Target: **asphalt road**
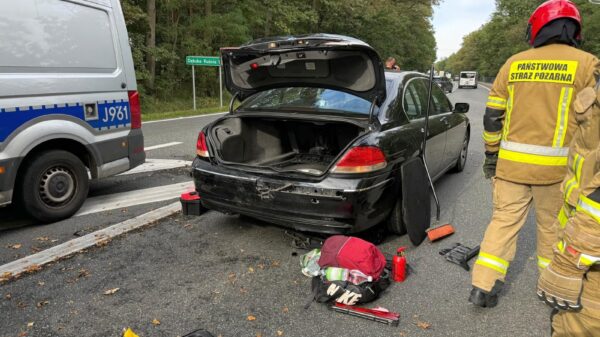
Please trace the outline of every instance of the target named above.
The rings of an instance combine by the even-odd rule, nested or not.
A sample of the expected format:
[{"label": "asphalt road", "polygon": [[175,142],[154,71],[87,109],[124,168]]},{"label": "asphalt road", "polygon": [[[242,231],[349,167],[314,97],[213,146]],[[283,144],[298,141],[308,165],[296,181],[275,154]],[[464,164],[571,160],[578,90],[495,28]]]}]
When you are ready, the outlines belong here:
[{"label": "asphalt road", "polygon": [[[437,252],[457,241],[472,247],[480,242],[491,213],[491,194],[489,182],[483,179],[480,167],[483,159],[483,146],[480,136],[487,91],[481,87],[477,90],[461,89],[450,95],[454,102],[470,102],[471,108],[472,138],[466,170],[462,173],[445,175],[436,184],[442,207],[442,222],[451,222],[458,231],[455,235],[438,243],[412,247],[407,237],[389,237],[380,247],[385,254],[392,254],[398,246],[408,246],[408,259],[415,271],[405,282],[392,285],[373,306],[379,305],[401,313],[400,327],[393,327],[331,312],[323,305],[315,303],[307,310],[302,309],[310,296],[310,280],[301,274],[298,255],[304,252],[292,248],[282,229],[246,218],[209,212],[199,217],[174,216],[96,248],[46,267],[38,272],[0,286],[0,336],[82,336],[119,336],[123,328],[130,327],[141,336],[180,336],[203,327],[218,336],[542,336],[549,336],[549,309],[537,300],[535,293],[537,274],[534,248],[535,238],[534,224],[530,216],[519,239],[518,255],[509,271],[508,282],[496,309],[478,309],[469,304],[467,298],[471,287],[469,273],[447,262]],[[184,144],[151,152],[149,158],[192,159],[197,131],[210,117],[144,125],[147,146],[177,141]],[[5,244],[34,239],[38,235],[56,235],[63,242],[73,236],[73,230],[82,226],[84,216],[58,224],[21,227],[0,232],[0,259],[9,260],[8,254],[18,254],[19,250],[5,248]],[[103,181],[104,189],[145,187],[172,181],[190,180],[182,169]],[[85,221],[90,227],[101,226],[159,206],[160,203],[86,216]],[[111,295],[104,295],[105,290],[120,288]]]}]

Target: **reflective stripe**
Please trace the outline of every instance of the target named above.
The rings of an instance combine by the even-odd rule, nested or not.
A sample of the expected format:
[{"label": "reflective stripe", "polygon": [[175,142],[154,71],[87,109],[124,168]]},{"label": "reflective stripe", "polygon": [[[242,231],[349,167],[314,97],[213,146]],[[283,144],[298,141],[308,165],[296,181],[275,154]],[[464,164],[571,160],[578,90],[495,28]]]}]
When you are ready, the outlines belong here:
[{"label": "reflective stripe", "polygon": [[507,100],[500,97],[493,96],[489,96],[488,99],[486,106],[493,108],[499,108],[503,110],[506,109],[507,101]]},{"label": "reflective stripe", "polygon": [[584,266],[588,267],[600,262],[600,257],[597,257],[581,253],[580,256],[578,264],[578,266]]},{"label": "reflective stripe", "polygon": [[585,196],[581,195],[579,201],[577,208],[577,211],[582,211],[593,218],[596,222],[600,223],[600,203],[596,202],[593,200]]},{"label": "reflective stripe", "polygon": [[568,161],[568,148],[555,148],[543,146],[518,143],[506,141],[502,141],[500,147],[499,158],[517,162],[540,165],[547,166],[565,166]]},{"label": "reflective stripe", "polygon": [[495,143],[499,142],[502,138],[502,133],[500,132],[488,132],[484,131],[483,134],[483,140],[487,143]]},{"label": "reflective stripe", "polygon": [[540,256],[537,256],[538,260],[538,266],[543,269],[544,269],[550,264],[551,260],[549,259],[544,258]]},{"label": "reflective stripe", "polygon": [[562,87],[558,108],[557,121],[553,142],[553,147],[560,148],[558,147],[563,147],[565,139],[567,129],[568,125],[568,121],[569,111],[573,94],[573,88],[567,87]]},{"label": "reflective stripe", "polygon": [[495,256],[486,253],[480,252],[479,256],[476,262],[478,264],[489,268],[497,271],[505,275],[507,271],[509,264],[507,261]]},{"label": "reflective stripe", "polygon": [[544,156],[565,157],[563,158],[567,159],[569,148],[567,147],[558,148],[536,145],[527,144],[514,142],[510,141],[502,141],[501,148],[506,150],[528,154]]},{"label": "reflective stripe", "polygon": [[567,209],[566,210],[566,206],[563,206],[560,211],[558,217],[558,219],[561,229],[564,229],[567,223],[570,216],[570,215]]},{"label": "reflective stripe", "polygon": [[579,186],[582,170],[583,165],[585,158],[576,153],[573,158],[572,170],[574,174],[572,178],[567,181],[565,189],[565,200],[569,200],[574,189],[578,188]]},{"label": "reflective stripe", "polygon": [[558,249],[560,253],[564,253],[565,251],[565,244],[563,240],[562,240],[557,243],[557,249]]},{"label": "reflective stripe", "polygon": [[503,139],[506,140],[508,136],[511,117],[513,107],[514,95],[514,85],[508,85],[507,89],[509,93],[509,98],[507,102],[506,109],[506,114],[504,127],[503,134]]}]

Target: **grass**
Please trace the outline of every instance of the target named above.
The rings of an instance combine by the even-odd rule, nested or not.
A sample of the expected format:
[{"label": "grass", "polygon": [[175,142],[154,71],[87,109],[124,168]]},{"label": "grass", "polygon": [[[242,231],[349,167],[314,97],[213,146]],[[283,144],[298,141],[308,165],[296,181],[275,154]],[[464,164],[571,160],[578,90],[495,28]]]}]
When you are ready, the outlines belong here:
[{"label": "grass", "polygon": [[151,98],[142,101],[142,117],[143,121],[149,121],[201,115],[228,111],[228,106],[230,98],[229,95],[224,95],[223,100],[223,107],[220,106],[219,98],[206,98],[208,97],[197,98],[196,105],[198,110],[193,110],[193,103],[192,99],[175,99],[167,102],[158,100]]}]

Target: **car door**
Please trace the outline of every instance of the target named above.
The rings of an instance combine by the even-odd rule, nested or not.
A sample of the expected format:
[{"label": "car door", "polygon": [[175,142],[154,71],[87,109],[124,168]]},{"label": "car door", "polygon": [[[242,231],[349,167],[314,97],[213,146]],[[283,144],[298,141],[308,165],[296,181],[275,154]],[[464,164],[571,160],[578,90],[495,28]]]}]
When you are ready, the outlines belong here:
[{"label": "car door", "polygon": [[443,169],[447,168],[455,163],[461,151],[466,130],[466,124],[462,115],[453,113],[453,108],[451,103],[445,94],[438,88],[434,87],[432,93],[432,110],[436,116],[439,116],[439,120],[444,126],[446,130],[444,157],[442,168]]},{"label": "car door", "polygon": [[[428,88],[428,80],[423,78],[413,78],[407,82],[404,92],[403,103],[404,110],[411,123],[415,123],[419,128],[425,128],[425,118],[427,106]],[[429,119],[429,129],[427,141],[426,154],[427,164],[431,175],[434,177],[440,174],[443,169],[446,132],[447,127],[441,120],[441,116],[432,113]]]}]

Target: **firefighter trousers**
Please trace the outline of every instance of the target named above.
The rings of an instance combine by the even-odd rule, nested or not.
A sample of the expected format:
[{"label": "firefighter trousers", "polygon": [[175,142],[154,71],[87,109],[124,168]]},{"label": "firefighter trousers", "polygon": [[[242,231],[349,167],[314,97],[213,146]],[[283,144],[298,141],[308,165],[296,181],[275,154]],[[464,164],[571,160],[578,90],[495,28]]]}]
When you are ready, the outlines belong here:
[{"label": "firefighter trousers", "polygon": [[494,177],[492,181],[493,193],[493,213],[491,221],[486,230],[478,258],[474,265],[472,277],[472,285],[486,291],[491,291],[497,279],[504,282],[507,270],[516,253],[516,245],[519,232],[525,223],[531,206],[535,207],[537,231],[537,252],[538,266],[545,267],[553,257],[553,247],[558,239],[558,228],[556,218],[563,204],[562,194],[560,190],[560,183],[549,185],[531,185],[514,183]]},{"label": "firefighter trousers", "polygon": [[580,312],[572,312],[562,311],[552,317],[552,337],[595,337],[600,336],[600,267],[596,267],[588,272],[585,279],[581,301],[583,308]]}]

